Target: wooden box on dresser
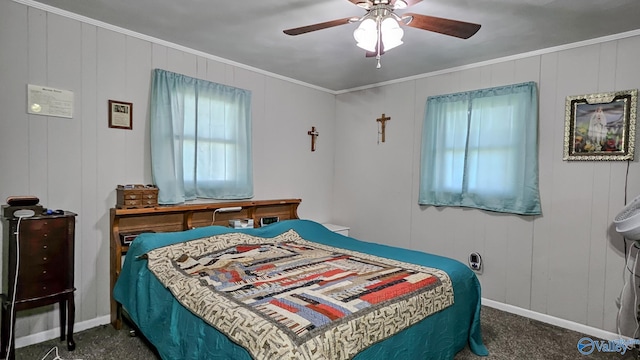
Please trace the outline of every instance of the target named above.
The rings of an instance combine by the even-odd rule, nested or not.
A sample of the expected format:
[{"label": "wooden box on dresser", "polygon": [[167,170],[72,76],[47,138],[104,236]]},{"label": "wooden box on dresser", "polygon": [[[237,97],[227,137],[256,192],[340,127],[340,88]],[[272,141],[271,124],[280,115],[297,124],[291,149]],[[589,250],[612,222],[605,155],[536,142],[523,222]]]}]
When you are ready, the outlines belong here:
[{"label": "wooden box on dresser", "polygon": [[158,206],[158,193],[159,191],[157,187],[150,185],[118,185],[116,189],[117,198],[116,199],[116,207],[125,209],[132,208],[145,208]]},{"label": "wooden box on dresser", "polygon": [[123,262],[122,258],[130,247],[123,242],[123,238],[135,238],[136,234],[147,231],[158,232],[183,231],[199,227],[215,225],[228,226],[230,219],[253,219],[254,227],[260,227],[260,220],[264,217],[278,217],[279,220],[298,219],[297,209],[301,201],[300,199],[280,199],[276,200],[230,201],[211,203],[199,203],[184,205],[160,206],[149,208],[110,208],[110,217],[111,239],[110,244],[111,314],[111,323],[116,329],[120,329],[122,325],[122,308],[113,298],[113,288],[119,276]]},{"label": "wooden box on dresser", "polygon": [[7,358],[7,344],[10,343],[8,359],[14,359],[15,336],[13,330],[15,323],[15,315],[17,311],[35,308],[58,303],[60,312],[61,341],[65,340],[65,328],[69,327],[66,337],[68,350],[74,350],[73,327],[75,316],[74,291],[74,257],[75,213],[64,211],[57,211],[53,214],[36,214],[30,217],[2,217],[3,227],[2,313],[0,358]]}]

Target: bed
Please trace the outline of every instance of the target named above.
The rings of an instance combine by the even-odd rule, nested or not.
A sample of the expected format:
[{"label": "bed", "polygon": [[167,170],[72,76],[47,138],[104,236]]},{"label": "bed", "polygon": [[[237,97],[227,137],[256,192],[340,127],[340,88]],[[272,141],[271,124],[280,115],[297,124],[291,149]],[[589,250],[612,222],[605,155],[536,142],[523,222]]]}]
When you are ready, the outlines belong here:
[{"label": "bed", "polygon": [[[122,269],[113,290],[113,296],[116,302],[121,305],[135,325],[157,350],[163,359],[238,359],[266,358],[255,348],[266,345],[242,346],[244,333],[227,335],[217,329],[230,330],[215,322],[216,312],[208,317],[197,315],[192,306],[201,302],[180,300],[174,296],[175,289],[168,285],[162,272],[150,269],[150,263],[156,263],[161,256],[153,256],[156,252],[171,249],[178,255],[183,244],[195,244],[199,241],[233,238],[239,244],[247,244],[252,239],[270,239],[281,249],[282,240],[300,239],[312,249],[321,248],[335,253],[334,247],[340,249],[341,253],[387,258],[397,262],[405,262],[425,267],[438,269],[447,275],[453,289],[454,300],[450,306],[435,309],[427,317],[390,332],[389,338],[366,340],[362,348],[356,349],[358,354],[343,352],[339,357],[359,359],[453,359],[456,353],[468,345],[473,353],[483,356],[489,354],[482,341],[480,322],[480,285],[474,273],[458,261],[430,254],[366,242],[334,233],[318,223],[307,220],[292,219],[253,229],[235,229],[219,226],[208,226],[180,232],[148,233],[139,235],[130,246]],[[336,358],[316,353],[312,350],[295,354],[299,358]],[[399,307],[395,314],[407,312],[406,307]],[[271,358],[291,358],[281,354]],[[186,280],[178,279],[175,284],[184,284]],[[181,268],[178,272],[185,276],[186,271]],[[264,314],[252,315],[259,320]],[[208,294],[220,295],[209,289]],[[216,314],[224,314],[224,309]],[[214,287],[210,284],[204,288]]]}]

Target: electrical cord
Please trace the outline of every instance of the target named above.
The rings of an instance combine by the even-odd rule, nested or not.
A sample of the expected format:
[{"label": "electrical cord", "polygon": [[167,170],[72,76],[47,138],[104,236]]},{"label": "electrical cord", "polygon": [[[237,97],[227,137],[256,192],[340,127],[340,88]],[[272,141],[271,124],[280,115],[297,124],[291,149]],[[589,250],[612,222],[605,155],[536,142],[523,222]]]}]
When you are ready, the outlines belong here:
[{"label": "electrical cord", "polygon": [[211,224],[212,226],[215,225],[215,221],[216,213],[223,212],[232,212],[241,211],[242,209],[242,207],[225,207],[223,208],[218,208],[213,211],[212,216],[212,220]]},{"label": "electrical cord", "polygon": [[[624,191],[624,203],[623,207],[627,205],[627,198],[628,194],[627,193],[628,181],[628,177],[630,164],[630,160],[627,160],[627,165],[625,178]],[[626,259],[627,251],[627,241],[626,237],[623,237],[624,245],[625,257]],[[624,277],[624,269],[623,271],[623,279]],[[625,266],[626,268],[626,263]]]},{"label": "electrical cord", "polygon": [[[638,256],[639,252],[640,254],[640,250],[637,249],[635,258],[634,267],[634,272],[631,273],[635,276],[633,276],[634,302],[634,306],[633,308],[636,315],[634,317],[636,325],[636,328],[633,334],[633,338],[635,339],[637,334],[640,327],[639,321],[638,318],[638,288],[636,284],[636,279],[637,275],[635,273],[635,269],[637,268]],[[637,248],[636,244],[633,245]]]},{"label": "electrical cord", "polygon": [[17,286],[20,260],[20,244],[19,240],[20,226],[22,220],[24,216],[20,216],[17,223],[15,235],[16,247],[16,261],[15,274],[13,286],[11,305],[10,328],[9,337],[7,345],[7,359],[11,358],[10,357],[11,345],[13,341],[14,331],[14,327],[15,315],[16,311],[14,310],[16,299]]},{"label": "electrical cord", "polygon": [[[623,299],[623,295],[627,287],[629,282],[624,279],[623,280],[624,284],[619,297],[619,308],[616,319],[616,323],[617,331],[619,336],[622,336],[622,332],[620,326],[620,320],[622,312],[623,304],[622,305]],[[627,269],[627,264],[628,264],[631,252],[629,251],[627,256],[626,257],[625,267],[623,268]]]},{"label": "electrical cord", "polygon": [[52,360],[64,360],[59,356],[58,349],[58,348],[59,347],[55,346],[49,350],[42,358],[41,360],[45,360],[47,357],[48,356],[55,350],[55,355],[56,355],[54,359]]},{"label": "electrical cord", "polygon": [[216,214],[219,210],[220,209],[215,209],[212,214],[212,217],[211,226],[215,225],[215,220]]},{"label": "electrical cord", "polygon": [[[633,275],[633,284],[635,299],[633,311],[637,314],[634,317],[636,324],[636,329],[634,332],[633,338],[635,339],[639,329],[640,329],[640,325],[638,321],[638,288],[636,285],[636,279],[640,276],[634,272],[637,267],[638,253],[637,251],[636,258],[634,264],[634,268],[631,272]],[[630,160],[627,160],[627,166],[625,175],[624,196],[624,203],[626,207],[627,202],[628,190],[627,192],[628,186],[629,171],[630,165]],[[624,242],[625,256],[627,251],[627,238],[623,236]],[[633,245],[637,248],[638,243],[637,242]],[[625,268],[627,268],[627,264],[625,264]],[[620,307],[622,309],[622,303]],[[622,296],[621,298],[621,303],[622,301]]]},{"label": "electrical cord", "polygon": [[[58,347],[57,346],[53,346],[41,359],[41,360],[45,360],[51,353],[55,351],[55,357],[51,360],[66,360],[59,355]],[[75,359],[78,360],[82,360],[80,359]]]}]

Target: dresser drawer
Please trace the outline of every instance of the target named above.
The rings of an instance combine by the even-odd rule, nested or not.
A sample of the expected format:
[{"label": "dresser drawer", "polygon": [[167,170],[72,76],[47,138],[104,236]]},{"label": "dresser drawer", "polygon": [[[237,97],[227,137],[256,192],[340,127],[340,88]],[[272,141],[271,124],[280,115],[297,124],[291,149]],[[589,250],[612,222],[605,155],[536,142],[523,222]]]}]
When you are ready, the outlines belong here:
[{"label": "dresser drawer", "polygon": [[53,266],[38,266],[30,267],[27,272],[21,267],[16,294],[17,299],[26,299],[43,297],[61,292],[65,290],[73,287],[66,275],[67,271],[67,266],[56,266],[52,263]]},{"label": "dresser drawer", "polygon": [[122,207],[124,208],[139,207],[140,207],[142,203],[143,202],[139,199],[126,199],[128,200],[123,200],[121,204],[118,205]]},{"label": "dresser drawer", "polygon": [[130,191],[126,192],[121,193],[121,197],[125,202],[131,200],[140,200],[142,197],[142,192],[134,191]]},{"label": "dresser drawer", "polygon": [[157,201],[157,192],[145,192],[140,195],[140,196],[143,201],[146,200]]},{"label": "dresser drawer", "polygon": [[46,277],[48,278],[43,278],[38,281],[31,279],[27,282],[25,281],[21,283],[19,279],[16,295],[16,299],[32,299],[44,297],[60,293],[70,288],[66,282],[60,281],[53,277]]}]

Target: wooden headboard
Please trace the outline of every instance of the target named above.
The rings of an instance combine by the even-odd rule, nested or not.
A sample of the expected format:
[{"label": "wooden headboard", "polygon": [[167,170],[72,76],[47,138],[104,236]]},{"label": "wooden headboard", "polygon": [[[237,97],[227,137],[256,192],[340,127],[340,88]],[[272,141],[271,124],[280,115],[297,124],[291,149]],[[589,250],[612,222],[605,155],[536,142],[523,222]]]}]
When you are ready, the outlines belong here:
[{"label": "wooden headboard", "polygon": [[[265,200],[204,203],[170,206],[160,206],[148,208],[121,209],[117,208],[110,208],[110,262],[111,318],[112,325],[117,329],[121,329],[121,307],[113,298],[113,288],[120,273],[122,264],[122,256],[128,251],[128,246],[122,243],[121,235],[134,234],[146,231],[161,232],[182,231],[204,226],[217,225],[228,226],[229,220],[234,219],[253,219],[254,227],[260,227],[260,218],[276,216],[281,220],[298,219],[297,209],[302,199],[282,199],[280,200]],[[220,211],[229,208],[242,208],[231,212]]]}]

